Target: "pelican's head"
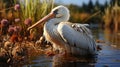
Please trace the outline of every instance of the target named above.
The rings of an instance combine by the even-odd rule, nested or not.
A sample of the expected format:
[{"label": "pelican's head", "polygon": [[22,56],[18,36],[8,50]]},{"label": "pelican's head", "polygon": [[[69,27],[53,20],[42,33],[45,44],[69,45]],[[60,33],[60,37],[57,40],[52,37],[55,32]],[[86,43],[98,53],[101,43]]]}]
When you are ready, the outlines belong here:
[{"label": "pelican's head", "polygon": [[63,6],[59,6],[57,7],[56,7],[53,9],[52,10],[50,13],[39,21],[38,20],[39,23],[49,21],[47,20],[53,19],[57,21],[58,22],[64,22],[69,20],[69,15],[70,17],[69,12],[68,8],[67,8]]},{"label": "pelican's head", "polygon": [[70,16],[68,8],[61,5],[62,6],[54,7],[56,8],[52,9],[51,14],[54,14],[54,17],[58,19],[62,19],[62,21],[68,21],[69,20],[69,16]]}]

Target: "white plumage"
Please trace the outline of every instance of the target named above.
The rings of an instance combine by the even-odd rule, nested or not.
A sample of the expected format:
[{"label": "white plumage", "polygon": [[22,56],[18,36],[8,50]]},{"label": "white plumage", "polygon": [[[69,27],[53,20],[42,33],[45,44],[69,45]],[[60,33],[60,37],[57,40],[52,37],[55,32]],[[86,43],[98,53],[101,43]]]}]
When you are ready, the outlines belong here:
[{"label": "white plumage", "polygon": [[55,50],[59,50],[60,53],[65,51],[67,54],[78,55],[82,55],[80,56],[91,54],[91,55],[95,55],[97,50],[96,49],[96,45],[94,40],[90,31],[86,26],[89,26],[86,24],[72,23],[68,22],[69,18],[70,14],[69,16],[69,12],[68,8],[67,8],[63,6],[59,6],[55,8],[54,8],[49,15],[43,18],[43,19],[39,21],[35,24],[30,27],[29,29],[33,27],[42,22],[47,21],[44,26],[44,35],[47,41],[48,41],[53,44],[54,51]]}]

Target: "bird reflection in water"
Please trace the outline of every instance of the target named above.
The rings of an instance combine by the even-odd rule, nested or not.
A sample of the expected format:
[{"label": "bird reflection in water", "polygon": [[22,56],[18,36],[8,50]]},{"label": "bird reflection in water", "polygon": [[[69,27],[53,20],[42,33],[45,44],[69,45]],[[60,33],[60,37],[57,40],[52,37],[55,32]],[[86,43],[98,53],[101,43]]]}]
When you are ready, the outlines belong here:
[{"label": "bird reflection in water", "polygon": [[96,60],[95,56],[94,58],[83,58],[69,57],[63,57],[56,55],[58,56],[54,56],[53,59],[53,67],[94,67],[96,65],[94,65],[96,61]]}]

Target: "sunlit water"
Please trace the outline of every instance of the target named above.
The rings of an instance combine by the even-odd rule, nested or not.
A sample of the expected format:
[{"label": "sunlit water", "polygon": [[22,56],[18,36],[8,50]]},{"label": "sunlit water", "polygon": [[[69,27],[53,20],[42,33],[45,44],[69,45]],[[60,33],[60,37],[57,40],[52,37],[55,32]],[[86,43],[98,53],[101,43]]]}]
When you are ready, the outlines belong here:
[{"label": "sunlit water", "polygon": [[67,61],[63,61],[59,59],[61,58],[54,56],[56,57],[48,57],[44,55],[42,55],[35,57],[28,63],[23,66],[24,67],[120,67],[120,31],[115,31],[114,33],[114,30],[111,30],[107,28],[106,29],[96,28],[92,28],[92,32],[94,36],[95,40],[99,40],[103,41],[101,43],[97,43],[97,44],[101,45],[102,49],[103,50],[99,51],[96,59],[95,62],[92,62],[92,61],[88,63],[89,62],[81,62]]}]

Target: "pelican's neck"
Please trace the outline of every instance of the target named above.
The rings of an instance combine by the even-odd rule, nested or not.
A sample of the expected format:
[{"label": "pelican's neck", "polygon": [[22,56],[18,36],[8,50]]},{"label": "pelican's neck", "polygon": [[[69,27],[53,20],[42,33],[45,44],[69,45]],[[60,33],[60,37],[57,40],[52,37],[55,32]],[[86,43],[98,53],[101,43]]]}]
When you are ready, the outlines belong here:
[{"label": "pelican's neck", "polygon": [[60,22],[56,22],[59,20],[52,19],[50,20],[49,21],[45,23],[44,28],[44,33],[43,33],[47,41],[52,42],[51,38],[52,39],[56,39],[57,34],[56,36],[57,31],[57,27],[59,23]]},{"label": "pelican's neck", "polygon": [[44,35],[46,35],[46,34],[52,37],[59,36],[55,34],[58,33],[57,30],[57,28],[60,22],[62,22],[62,19],[55,18],[53,19],[52,19],[45,23],[44,28]]},{"label": "pelican's neck", "polygon": [[58,26],[56,25],[58,25],[60,21],[59,21],[55,19],[52,19],[50,20],[49,21],[45,23],[44,28],[44,32],[51,34],[55,34],[53,32],[53,28],[54,30],[58,28],[54,28]]},{"label": "pelican's neck", "polygon": [[[56,33],[52,33],[57,30],[57,25],[58,27],[59,23],[63,22],[67,22],[69,19],[69,14],[66,15],[62,16],[62,17],[50,19],[49,21],[45,23],[44,27],[44,31],[46,31],[46,32],[51,34],[55,34]],[[53,32],[53,30],[54,30],[54,31]]]},{"label": "pelican's neck", "polygon": [[[46,39],[48,42],[51,42],[53,44],[53,48],[58,49],[60,50],[61,48],[58,48],[59,46],[64,47],[64,46],[61,46],[63,43],[61,36],[59,34],[57,30],[57,28],[60,22],[65,22],[65,20],[62,21],[62,19],[60,19],[60,18],[58,19],[58,18],[55,18],[48,21],[48,22],[46,22],[46,24],[44,25],[44,35]],[[58,44],[57,46],[55,45]],[[67,21],[67,20],[66,21]],[[57,46],[58,46],[58,47]]]},{"label": "pelican's neck", "polygon": [[[63,42],[61,36],[59,36],[59,34],[57,30],[57,28],[59,24],[61,21],[57,19],[58,20],[54,19],[52,19],[48,21],[44,26],[44,34],[45,38],[47,41],[52,43],[53,44],[53,48],[56,49],[61,49],[57,47],[58,45],[59,47],[62,43],[63,45]],[[56,47],[56,44],[59,44],[57,45]]]},{"label": "pelican's neck", "polygon": [[56,26],[56,25],[60,23],[60,20],[53,19],[49,20],[49,21],[45,23],[45,27],[48,28],[52,28]]},{"label": "pelican's neck", "polygon": [[52,28],[56,26],[61,22],[65,22],[68,21],[68,18],[62,17],[60,18],[55,18],[51,19],[47,22],[46,22],[45,26],[49,28],[51,28],[52,26]]}]

